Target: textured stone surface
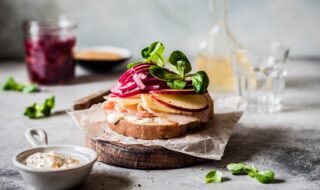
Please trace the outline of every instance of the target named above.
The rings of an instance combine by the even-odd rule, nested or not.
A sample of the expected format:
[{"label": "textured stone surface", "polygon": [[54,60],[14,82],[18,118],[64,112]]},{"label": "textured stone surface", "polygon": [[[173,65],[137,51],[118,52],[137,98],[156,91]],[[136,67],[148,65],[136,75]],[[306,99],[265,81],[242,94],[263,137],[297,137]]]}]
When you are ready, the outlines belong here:
[{"label": "textured stone surface", "polygon": [[[200,165],[187,168],[170,170],[155,170],[151,171],[127,169],[96,163],[90,176],[79,189],[194,189],[241,189],[245,190],[252,189],[319,189],[320,185],[320,77],[320,62],[289,62],[289,73],[284,98],[284,111],[276,114],[261,114],[245,113],[232,136],[227,146],[224,157],[221,161],[214,161]],[[49,133],[49,144],[78,144],[83,145],[83,137],[71,119],[63,111],[76,99],[102,89],[109,88],[120,73],[116,72],[110,74],[91,76],[87,75],[79,68],[79,76],[73,85],[48,87],[43,87],[43,92],[34,94],[24,94],[0,91],[0,151],[0,189],[32,189],[23,180],[11,162],[12,156],[19,151],[30,147],[24,138],[24,130],[30,127],[42,127]],[[263,185],[246,176],[233,176],[224,169],[228,162],[241,162],[250,163],[261,169],[271,169],[275,171],[277,180],[275,184]],[[48,119],[30,120],[22,115],[24,108],[34,101],[40,101],[52,94],[56,95],[57,103],[56,114]],[[3,63],[0,69],[0,82],[4,81],[8,75],[13,75],[18,81],[27,81],[24,65],[12,63]],[[204,175],[211,169],[218,169],[224,172],[225,178],[222,184],[203,184]]]}]

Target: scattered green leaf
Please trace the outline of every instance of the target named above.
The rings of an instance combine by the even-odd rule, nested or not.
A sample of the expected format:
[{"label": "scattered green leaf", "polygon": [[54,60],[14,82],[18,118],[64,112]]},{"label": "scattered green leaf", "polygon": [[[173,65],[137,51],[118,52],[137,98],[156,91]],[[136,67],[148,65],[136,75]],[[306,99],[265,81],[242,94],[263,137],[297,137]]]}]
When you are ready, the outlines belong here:
[{"label": "scattered green leaf", "polygon": [[274,180],[274,172],[273,172],[270,170],[264,170],[266,171],[261,171],[256,173],[255,177],[257,180],[258,181],[265,184],[268,183],[272,183]]},{"label": "scattered green leaf", "polygon": [[40,117],[40,115],[38,116],[37,104],[36,103],[32,104],[33,105],[27,107],[25,110],[24,115],[28,117],[33,119],[39,117]]},{"label": "scattered green leaf", "polygon": [[243,163],[231,163],[227,165],[227,169],[232,172],[233,175],[246,175],[251,171],[251,167]]},{"label": "scattered green leaf", "polygon": [[247,175],[253,178],[256,178],[256,180],[262,183],[272,183],[274,180],[274,174],[271,170],[259,171],[253,166],[246,165],[245,163],[231,163],[227,165],[227,169],[233,173],[231,174],[238,175]]},{"label": "scattered green leaf", "polygon": [[24,84],[16,82],[13,77],[8,77],[8,78],[4,84],[3,85],[3,90],[8,91],[18,91],[28,93],[35,92],[39,91],[39,89],[38,85],[34,84]]},{"label": "scattered green leaf", "polygon": [[250,170],[248,174],[250,177],[255,178],[256,175],[258,171],[255,167],[256,166],[252,166],[251,165]]},{"label": "scattered green leaf", "polygon": [[222,172],[221,172],[218,170],[213,170],[209,172],[208,172],[205,177],[205,183],[218,183],[222,182],[222,174],[223,176]]},{"label": "scattered green leaf", "polygon": [[26,116],[33,119],[38,118],[51,116],[51,112],[55,105],[55,97],[53,96],[45,100],[43,104],[40,104],[34,103],[26,108],[24,114]]},{"label": "scattered green leaf", "polygon": [[3,90],[7,91],[11,90],[16,91],[22,91],[23,87],[24,86],[16,82],[13,78],[14,77],[8,77],[8,78],[4,84],[3,85]]},{"label": "scattered green leaf", "polygon": [[35,92],[39,91],[39,88],[37,84],[28,84],[30,85],[25,85],[23,89],[22,88],[22,92],[28,93]]}]

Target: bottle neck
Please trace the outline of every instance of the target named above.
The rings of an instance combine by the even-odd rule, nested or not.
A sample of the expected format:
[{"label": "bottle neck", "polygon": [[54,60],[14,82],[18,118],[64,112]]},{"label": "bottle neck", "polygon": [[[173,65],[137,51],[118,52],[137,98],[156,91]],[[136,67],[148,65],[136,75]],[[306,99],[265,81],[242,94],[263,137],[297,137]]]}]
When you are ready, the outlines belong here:
[{"label": "bottle neck", "polygon": [[217,25],[222,27],[226,27],[227,29],[227,15],[228,11],[227,6],[227,0],[209,0],[210,2],[210,6],[211,18],[212,26],[216,26]]}]

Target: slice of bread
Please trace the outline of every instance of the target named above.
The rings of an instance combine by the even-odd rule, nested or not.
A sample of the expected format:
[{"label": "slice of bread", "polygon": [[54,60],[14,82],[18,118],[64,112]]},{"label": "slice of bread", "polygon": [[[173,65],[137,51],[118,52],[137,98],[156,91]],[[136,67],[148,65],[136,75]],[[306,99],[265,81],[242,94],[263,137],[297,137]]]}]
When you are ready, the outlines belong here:
[{"label": "slice of bread", "polygon": [[178,123],[159,124],[155,123],[141,124],[134,122],[133,122],[126,120],[120,120],[115,124],[109,123],[109,127],[114,131],[122,135],[146,140],[159,139],[168,139],[178,137],[182,135],[187,132],[188,129],[192,129],[206,126],[207,123],[195,122],[190,123],[182,125],[176,124]]},{"label": "slice of bread", "polygon": [[208,125],[213,117],[214,107],[212,99],[209,94],[205,94],[208,100],[209,105],[208,109],[201,112],[195,112],[190,115],[183,115],[171,114],[159,113],[149,110],[152,113],[157,117],[150,118],[143,118],[142,121],[136,118],[131,116],[127,117],[125,116],[116,123],[108,123],[110,128],[117,133],[125,136],[148,140],[157,139],[168,139],[178,137],[186,133],[190,129],[200,128]]}]

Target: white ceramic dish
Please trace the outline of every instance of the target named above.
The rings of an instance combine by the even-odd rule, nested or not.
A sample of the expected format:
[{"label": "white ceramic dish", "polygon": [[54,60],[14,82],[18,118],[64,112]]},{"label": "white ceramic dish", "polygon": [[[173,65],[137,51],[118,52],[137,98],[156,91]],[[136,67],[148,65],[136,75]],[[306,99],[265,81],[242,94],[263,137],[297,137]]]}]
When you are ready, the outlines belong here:
[{"label": "white ceramic dish", "polygon": [[[13,157],[13,163],[18,169],[25,181],[37,189],[51,190],[55,190],[66,189],[77,186],[88,176],[92,169],[92,167],[96,160],[97,156],[96,152],[88,148],[83,147],[79,146],[69,145],[47,145],[47,137],[46,132],[42,129],[36,128],[32,128],[27,130],[25,134],[26,138],[29,142],[34,148],[23,151],[19,153]],[[30,167],[25,165],[25,161],[28,156],[37,152],[47,152],[51,150],[54,150],[59,153],[72,156],[80,160],[80,165],[72,168],[62,169],[39,169]],[[36,136],[40,137],[37,140]]]}]

